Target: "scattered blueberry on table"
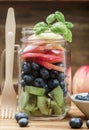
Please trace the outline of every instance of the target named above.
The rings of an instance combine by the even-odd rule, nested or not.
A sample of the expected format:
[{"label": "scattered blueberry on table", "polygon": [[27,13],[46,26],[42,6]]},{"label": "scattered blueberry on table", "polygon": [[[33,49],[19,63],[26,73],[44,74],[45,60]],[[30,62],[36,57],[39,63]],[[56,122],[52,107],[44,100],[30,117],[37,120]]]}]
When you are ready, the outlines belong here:
[{"label": "scattered blueberry on table", "polygon": [[29,117],[28,114],[27,114],[23,112],[18,112],[17,114],[16,112],[15,118],[20,127],[26,127],[27,126],[29,121]]},{"label": "scattered blueberry on table", "polygon": [[89,118],[86,122],[86,125],[88,129],[89,127]]},{"label": "scattered blueberry on table", "polygon": [[22,127],[26,127],[28,124],[28,120],[25,118],[21,118],[18,122],[19,126]]},{"label": "scattered blueberry on table", "polygon": [[72,118],[69,120],[69,124],[71,128],[81,128],[81,127],[83,124],[83,122],[81,118]]},{"label": "scattered blueberry on table", "polygon": [[[78,129],[82,127],[83,123],[83,120],[81,118],[77,117],[73,117],[71,118],[70,118],[69,122],[69,126],[74,129]],[[87,119],[86,122],[86,126],[89,130],[89,119]]]}]

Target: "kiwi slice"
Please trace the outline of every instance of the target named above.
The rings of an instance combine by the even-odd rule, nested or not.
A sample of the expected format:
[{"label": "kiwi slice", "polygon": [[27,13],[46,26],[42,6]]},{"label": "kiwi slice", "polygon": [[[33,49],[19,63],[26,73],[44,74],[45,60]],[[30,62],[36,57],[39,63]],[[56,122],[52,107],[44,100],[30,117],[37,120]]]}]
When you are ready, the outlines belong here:
[{"label": "kiwi slice", "polygon": [[45,94],[45,89],[44,88],[40,88],[32,86],[26,86],[25,89],[25,91],[31,94],[32,94],[36,95],[41,96]]},{"label": "kiwi slice", "polygon": [[33,111],[34,107],[35,109],[35,104],[27,104],[25,108],[25,110],[29,111],[29,112]]},{"label": "kiwi slice", "polygon": [[31,111],[31,115],[34,116],[42,116],[42,115],[38,107],[36,107]]},{"label": "kiwi slice", "polygon": [[59,107],[63,107],[64,105],[64,99],[63,92],[60,86],[57,87],[50,92],[51,96],[55,102],[56,102]]},{"label": "kiwi slice", "polygon": [[25,109],[31,112],[32,111],[34,111],[32,110],[36,107],[37,101],[37,96],[35,95],[29,94],[29,102],[25,107]]},{"label": "kiwi slice", "polygon": [[21,91],[21,96],[19,98],[20,106],[22,110],[28,103],[29,101],[29,93],[27,92]]},{"label": "kiwi slice", "polygon": [[56,115],[63,114],[63,109],[59,107],[55,101],[51,101],[51,107],[53,111],[53,114]]},{"label": "kiwi slice", "polygon": [[47,105],[47,103],[46,96],[37,96],[37,105],[43,115],[49,115],[49,109]]}]

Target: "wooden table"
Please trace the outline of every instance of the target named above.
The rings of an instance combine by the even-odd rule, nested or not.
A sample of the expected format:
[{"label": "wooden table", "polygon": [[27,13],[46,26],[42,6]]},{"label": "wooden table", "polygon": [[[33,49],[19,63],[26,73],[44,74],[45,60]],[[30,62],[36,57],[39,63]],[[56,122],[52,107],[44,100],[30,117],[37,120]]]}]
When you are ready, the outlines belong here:
[{"label": "wooden table", "polygon": [[19,126],[15,119],[1,119],[0,117],[0,130],[22,130],[20,129],[25,130],[69,130],[71,129],[69,125],[69,119],[72,117],[81,117],[83,120],[83,126],[80,128],[85,130],[87,129],[86,124],[86,119],[85,117],[76,106],[72,103],[70,112],[68,114],[66,118],[61,120],[51,121],[29,121],[29,122],[28,126],[23,128],[19,127]]}]

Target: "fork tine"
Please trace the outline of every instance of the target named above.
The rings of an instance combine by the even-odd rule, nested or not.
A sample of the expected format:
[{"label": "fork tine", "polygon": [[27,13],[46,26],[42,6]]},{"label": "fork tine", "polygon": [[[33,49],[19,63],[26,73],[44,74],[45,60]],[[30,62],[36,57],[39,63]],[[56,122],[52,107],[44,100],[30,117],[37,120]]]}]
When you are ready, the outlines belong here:
[{"label": "fork tine", "polygon": [[1,110],[1,117],[4,118],[5,114],[5,109],[2,105]]},{"label": "fork tine", "polygon": [[12,114],[12,108],[9,108],[8,115],[9,120],[10,119]]},{"label": "fork tine", "polygon": [[10,118],[14,119],[13,118],[15,117],[16,109],[14,108],[10,108],[6,106],[5,108],[5,106],[1,108],[1,116],[2,120],[4,118],[8,119],[7,118],[11,119]]},{"label": "fork tine", "polygon": [[10,118],[14,118],[15,116],[15,112],[16,112],[15,108],[9,108],[8,116],[9,120]]},{"label": "fork tine", "polygon": [[16,117],[15,116],[16,111],[17,110],[13,109],[12,114],[12,118]]},{"label": "fork tine", "polygon": [[6,106],[5,111],[5,118],[8,118],[8,106]]}]

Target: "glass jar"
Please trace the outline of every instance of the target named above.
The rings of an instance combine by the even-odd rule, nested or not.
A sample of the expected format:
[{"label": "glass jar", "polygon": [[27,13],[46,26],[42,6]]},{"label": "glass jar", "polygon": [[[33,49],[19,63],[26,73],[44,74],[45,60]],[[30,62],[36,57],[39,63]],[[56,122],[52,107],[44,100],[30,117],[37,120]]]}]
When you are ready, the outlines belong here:
[{"label": "glass jar", "polygon": [[21,60],[20,69],[20,80],[19,101],[19,105],[20,111],[26,112],[31,117],[38,120],[43,119],[63,119],[66,115],[70,109],[70,97],[71,75],[71,62],[70,60],[71,56],[70,47],[69,43],[66,42],[61,35],[56,34],[49,32],[45,32],[39,35],[35,35],[33,30],[29,28],[23,28],[22,31],[22,40],[21,38],[22,43],[20,55],[20,62]]}]

